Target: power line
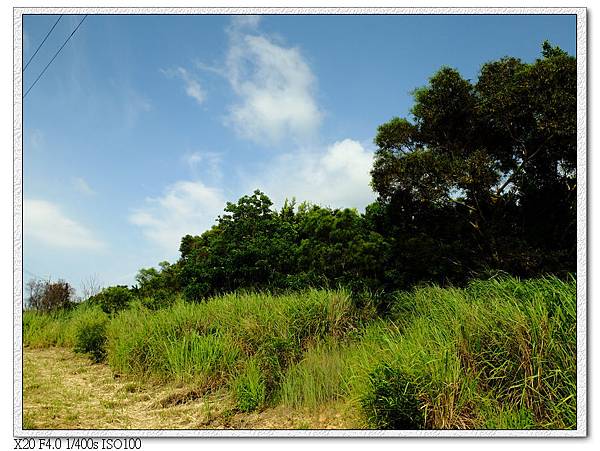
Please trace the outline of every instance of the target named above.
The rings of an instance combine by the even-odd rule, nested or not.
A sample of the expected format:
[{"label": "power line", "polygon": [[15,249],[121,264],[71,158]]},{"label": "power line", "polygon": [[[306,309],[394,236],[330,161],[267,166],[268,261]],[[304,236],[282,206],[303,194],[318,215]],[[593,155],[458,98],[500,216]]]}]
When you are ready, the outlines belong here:
[{"label": "power line", "polygon": [[33,277],[37,279],[43,279],[41,280],[48,278],[49,280],[50,276],[45,276],[43,277],[28,270],[24,269],[24,273],[26,273]]},{"label": "power line", "polygon": [[45,67],[33,83],[26,92],[23,98],[25,98],[30,91],[35,85],[51,64],[71,38],[79,28],[85,19],[86,19],[87,15],[85,15],[82,20],[81,20],[77,26],[65,41],[50,61]]},{"label": "power line", "polygon": [[63,15],[61,14],[56,21],[37,48],[26,64],[23,69],[23,73],[25,71],[27,67],[36,55],[45,42],[56,26],[62,17]]},{"label": "power line", "polygon": [[28,270],[25,270],[23,271],[31,276],[35,277],[40,278],[38,275]]}]

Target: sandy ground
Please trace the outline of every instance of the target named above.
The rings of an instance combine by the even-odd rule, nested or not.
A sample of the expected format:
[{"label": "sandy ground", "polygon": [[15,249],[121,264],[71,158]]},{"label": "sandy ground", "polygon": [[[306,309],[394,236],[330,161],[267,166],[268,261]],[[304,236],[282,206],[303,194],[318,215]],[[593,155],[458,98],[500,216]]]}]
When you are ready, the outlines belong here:
[{"label": "sandy ground", "polygon": [[23,385],[24,429],[220,429],[224,428],[241,429],[351,429],[357,426],[357,420],[344,406],[335,404],[325,406],[318,411],[293,410],[280,406],[249,414],[236,412],[230,399],[223,392],[201,397],[196,387],[173,384],[158,384],[115,375],[106,364],[93,364],[90,360],[67,349],[57,348],[34,349],[24,348]]}]

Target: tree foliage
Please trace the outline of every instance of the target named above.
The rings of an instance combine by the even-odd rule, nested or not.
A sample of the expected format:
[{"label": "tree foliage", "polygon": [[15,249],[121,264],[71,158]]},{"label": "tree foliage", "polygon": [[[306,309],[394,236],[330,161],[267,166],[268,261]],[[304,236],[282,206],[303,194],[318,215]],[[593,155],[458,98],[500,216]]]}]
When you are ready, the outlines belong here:
[{"label": "tree foliage", "polygon": [[499,270],[522,276],[575,271],[576,133],[576,59],[546,42],[540,58],[530,64],[509,56],[483,65],[476,81],[465,80],[457,70],[444,66],[430,78],[428,85],[415,90],[410,118],[393,118],[379,127],[374,141],[378,147],[372,170],[372,185],[379,198],[361,214],[351,209],[333,209],[305,203],[286,202],[280,211],[275,210],[270,199],[260,190],[229,204],[213,228],[198,236],[187,235],[181,240],[181,259],[172,266],[162,266],[162,270],[141,270],[138,279],[140,291],[182,290],[188,299],[199,300],[216,293],[245,289],[294,289],[309,286],[347,286],[354,292],[405,289],[422,282],[458,283]]},{"label": "tree foliage", "polygon": [[118,285],[104,288],[104,289],[87,301],[94,305],[98,305],[105,313],[112,314],[116,313],[127,308],[134,297],[134,293],[126,286]]},{"label": "tree foliage", "polygon": [[223,214],[212,229],[199,236],[194,237],[189,235],[183,238],[180,249],[181,282],[187,299],[199,299],[215,293],[240,289],[291,289],[309,286],[335,286],[340,284],[357,288],[375,288],[383,271],[386,252],[386,244],[380,234],[368,229],[364,218],[354,209],[335,210],[305,203],[296,207],[294,202],[286,202],[280,211],[273,209],[271,200],[263,193],[257,190],[251,196],[243,196],[236,204],[228,203]]},{"label": "tree foliage", "polygon": [[[228,205],[213,227],[200,235],[185,235],[180,242],[180,259],[176,263],[161,262],[158,268],[140,269],[135,288],[109,287],[91,298],[110,314],[126,307],[135,295],[150,309],[169,305],[180,292],[188,300],[199,301],[211,295],[238,290],[287,290],[310,286],[327,287],[345,286],[356,294],[365,291],[384,293],[426,282],[461,284],[472,278],[500,271],[523,277],[576,271],[576,59],[545,41],[540,58],[529,64],[511,56],[484,64],[475,80],[467,80],[455,69],[443,67],[430,78],[427,85],[413,91],[414,103],[408,118],[395,117],[378,127],[375,139],[376,148],[371,184],[379,198],[362,214],[353,209],[335,209],[287,200],[280,210],[275,209],[268,196],[258,190]],[[61,305],[61,301],[46,302],[46,293],[51,287],[32,285],[32,306]]]},{"label": "tree foliage", "polygon": [[432,257],[430,265],[440,267],[440,273],[466,278],[486,268],[500,269],[526,277],[540,272],[575,269],[576,143],[576,59],[545,41],[541,58],[530,64],[510,56],[484,64],[476,82],[465,80],[456,70],[444,67],[431,77],[428,85],[415,91],[411,118],[395,118],[379,127],[375,141],[378,146],[372,174],[372,186],[379,195],[378,201],[388,211],[386,229],[398,245],[394,256],[400,261],[413,253],[411,242],[416,238],[421,252]]},{"label": "tree foliage", "polygon": [[55,282],[48,280],[36,279],[32,279],[27,283],[27,287],[29,294],[27,300],[27,306],[32,309],[44,312],[48,312],[73,307],[75,291],[70,284],[62,280]]}]

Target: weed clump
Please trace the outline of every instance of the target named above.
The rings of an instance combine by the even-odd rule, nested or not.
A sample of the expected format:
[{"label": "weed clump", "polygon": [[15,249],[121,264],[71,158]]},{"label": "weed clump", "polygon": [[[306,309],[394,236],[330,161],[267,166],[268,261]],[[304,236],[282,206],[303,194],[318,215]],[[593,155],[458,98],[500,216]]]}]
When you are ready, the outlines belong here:
[{"label": "weed clump", "polygon": [[238,409],[243,412],[251,412],[263,406],[266,400],[266,383],[259,364],[255,359],[250,359],[242,372],[236,378],[233,382],[233,389]]},{"label": "weed clump", "polygon": [[102,362],[106,356],[107,327],[108,319],[103,312],[97,309],[89,309],[83,314],[79,315],[76,319],[74,326],[74,350],[75,352],[89,355],[91,359],[97,363]]},{"label": "weed clump", "polygon": [[424,425],[424,418],[414,385],[400,370],[386,365],[379,365],[369,375],[369,381],[370,389],[361,400],[361,405],[370,426],[379,429],[422,429]]}]

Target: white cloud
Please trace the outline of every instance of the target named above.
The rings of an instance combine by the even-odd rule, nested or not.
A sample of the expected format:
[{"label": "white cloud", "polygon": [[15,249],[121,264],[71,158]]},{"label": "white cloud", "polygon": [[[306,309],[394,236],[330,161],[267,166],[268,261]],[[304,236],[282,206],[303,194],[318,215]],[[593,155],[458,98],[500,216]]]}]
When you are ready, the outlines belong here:
[{"label": "white cloud", "polygon": [[164,70],[161,71],[167,76],[180,78],[184,83],[185,91],[187,95],[195,100],[198,104],[202,104],[206,99],[206,93],[201,86],[199,81],[189,71],[182,67],[178,67],[174,69]]},{"label": "white cloud", "polygon": [[[285,199],[294,197],[300,202],[305,200],[334,208],[352,207],[362,209],[376,198],[369,186],[373,152],[364,148],[359,142],[347,139],[320,150],[303,150],[278,156],[251,174],[241,169],[242,186],[246,190],[241,194],[248,194],[257,188],[264,190],[279,208]],[[137,225],[149,240],[171,255],[176,255],[182,237],[187,234],[200,234],[213,226],[218,216],[222,214],[226,201],[235,201],[237,197],[226,196],[223,189],[217,185],[210,186],[200,181],[179,181],[167,187],[160,197],[146,199],[144,205],[132,211],[129,217],[130,223]],[[216,154],[196,152],[183,155],[182,160],[191,167],[206,165],[210,169],[210,158],[216,158]]]},{"label": "white cloud", "polygon": [[57,248],[72,249],[76,249],[99,250],[105,247],[104,243],[94,237],[92,232],[84,226],[65,215],[61,210],[59,206],[47,201],[36,199],[24,199],[23,213],[24,215],[24,231],[25,239],[31,239],[45,245]]},{"label": "white cloud", "polygon": [[72,179],[72,183],[76,190],[81,193],[85,195],[92,195],[96,194],[94,190],[90,187],[86,180],[81,177],[75,177]]},{"label": "white cloud", "polygon": [[334,208],[352,207],[361,209],[375,200],[375,195],[370,186],[370,172],[373,160],[373,153],[365,148],[357,141],[346,139],[336,142],[322,151],[300,151],[282,155],[265,167],[265,171],[258,177],[253,177],[247,180],[247,190],[259,187],[273,200],[275,204],[281,206],[285,199],[295,197],[298,202],[307,201]]},{"label": "white cloud", "polygon": [[173,254],[177,252],[182,237],[187,234],[199,234],[210,228],[215,222],[216,217],[222,213],[226,201],[221,190],[207,186],[199,181],[178,181],[166,189],[162,197],[154,198],[147,198],[144,206],[133,211],[129,218],[130,222],[140,227],[146,237],[167,251]]},{"label": "white cloud", "polygon": [[261,144],[276,144],[284,139],[304,143],[317,133],[323,115],[314,98],[316,80],[309,66],[297,48],[288,48],[278,45],[264,35],[244,33],[244,29],[256,27],[258,19],[236,18],[229,29],[230,45],[226,59],[224,74],[240,100],[230,107],[226,122],[241,136]]}]

